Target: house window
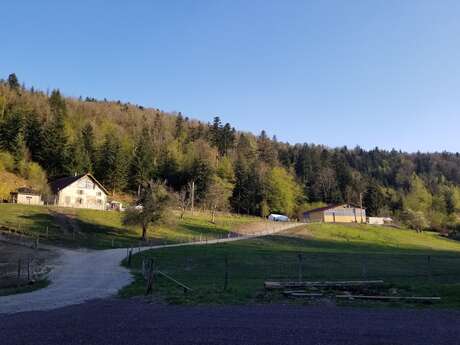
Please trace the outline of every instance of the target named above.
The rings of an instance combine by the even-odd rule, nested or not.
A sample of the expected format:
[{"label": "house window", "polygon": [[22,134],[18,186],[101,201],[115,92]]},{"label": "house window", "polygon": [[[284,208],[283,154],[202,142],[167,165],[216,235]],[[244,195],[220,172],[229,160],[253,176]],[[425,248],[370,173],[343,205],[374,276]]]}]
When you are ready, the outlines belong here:
[{"label": "house window", "polygon": [[65,204],[70,204],[71,202],[71,197],[70,196],[66,196],[65,199]]},{"label": "house window", "polygon": [[84,193],[84,191],[82,190],[78,190],[78,192],[76,192],[80,195],[83,195]]},{"label": "house window", "polygon": [[97,199],[97,204],[100,205],[102,204],[102,200],[101,199]]},{"label": "house window", "polygon": [[83,204],[83,199],[82,198],[78,198],[77,201],[77,203],[82,204]]},{"label": "house window", "polygon": [[101,196],[103,194],[99,191],[95,194],[97,194],[97,196]]}]

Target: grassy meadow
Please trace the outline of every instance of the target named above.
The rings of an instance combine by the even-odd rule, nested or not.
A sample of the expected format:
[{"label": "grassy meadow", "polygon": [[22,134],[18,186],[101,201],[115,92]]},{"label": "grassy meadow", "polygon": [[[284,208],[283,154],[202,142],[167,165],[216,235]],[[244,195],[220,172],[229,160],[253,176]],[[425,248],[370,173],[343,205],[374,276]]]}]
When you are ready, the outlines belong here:
[{"label": "grassy meadow", "polygon": [[[278,293],[264,293],[263,284],[265,280],[297,280],[299,276],[299,254],[301,254],[301,274],[303,280],[327,280],[384,279],[387,289],[396,288],[401,295],[430,296],[442,296],[442,302],[436,305],[447,307],[460,307],[460,242],[442,238],[435,233],[427,232],[420,234],[410,230],[364,225],[311,224],[266,237],[223,244],[172,248],[150,251],[136,255],[133,262],[134,272],[139,269],[143,258],[148,257],[154,258],[156,267],[181,282],[191,287],[194,291],[184,294],[183,290],[161,277],[156,278],[155,295],[171,303],[239,303],[285,301]],[[136,282],[119,292],[123,296],[143,295],[145,284],[140,274],[136,273]],[[226,255],[228,260],[228,288],[224,292],[225,268],[225,259]]]},{"label": "grassy meadow", "polygon": [[[83,247],[99,249],[117,247],[136,246],[140,244],[141,227],[127,227],[122,224],[123,213],[112,211],[103,211],[83,209],[73,209],[11,204],[0,204],[0,227],[5,227],[23,232],[32,236],[40,235],[40,241],[48,243],[73,247]],[[249,223],[260,222],[261,218],[232,215],[218,215],[214,224],[210,222],[211,218],[209,214],[195,211],[193,215],[187,213],[182,220],[174,213],[164,225],[152,226],[149,230],[149,243],[154,244],[176,243],[201,238],[218,238],[239,227]]]}]

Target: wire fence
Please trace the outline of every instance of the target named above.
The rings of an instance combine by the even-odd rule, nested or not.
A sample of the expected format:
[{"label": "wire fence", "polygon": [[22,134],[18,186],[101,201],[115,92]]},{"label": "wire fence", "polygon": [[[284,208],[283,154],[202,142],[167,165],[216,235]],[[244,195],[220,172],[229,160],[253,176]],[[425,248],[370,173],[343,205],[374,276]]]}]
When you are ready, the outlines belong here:
[{"label": "wire fence", "polygon": [[[155,261],[156,268],[193,288],[205,288],[211,286],[223,286],[224,282],[229,286],[259,288],[263,287],[264,281],[320,281],[343,280],[382,280],[387,283],[414,285],[415,284],[455,284],[460,283],[460,256],[447,255],[413,254],[378,254],[368,253],[364,254],[322,253],[284,253],[276,256],[269,253],[259,253],[248,255],[241,255],[229,253],[224,251],[216,254],[214,250],[206,254],[206,251],[189,255],[170,255],[152,254]],[[140,260],[146,260],[141,256]]]}]

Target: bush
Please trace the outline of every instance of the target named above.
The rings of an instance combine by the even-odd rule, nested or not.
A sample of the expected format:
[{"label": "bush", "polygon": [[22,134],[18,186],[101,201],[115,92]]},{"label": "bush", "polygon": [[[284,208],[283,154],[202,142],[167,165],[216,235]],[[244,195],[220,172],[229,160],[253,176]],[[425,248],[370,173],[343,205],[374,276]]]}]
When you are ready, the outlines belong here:
[{"label": "bush", "polygon": [[28,179],[30,184],[36,189],[37,189],[46,195],[48,192],[48,188],[46,172],[42,169],[40,165],[34,162],[31,162],[27,164],[24,177]]},{"label": "bush", "polygon": [[0,151],[0,171],[3,170],[10,172],[14,172],[15,166],[15,164],[14,159],[12,155],[6,152],[2,151]]},{"label": "bush", "polygon": [[425,229],[429,227],[429,224],[423,212],[419,211],[414,211],[410,209],[407,209],[407,210],[403,212],[402,217],[403,222],[409,227],[416,230],[418,232],[420,232]]}]

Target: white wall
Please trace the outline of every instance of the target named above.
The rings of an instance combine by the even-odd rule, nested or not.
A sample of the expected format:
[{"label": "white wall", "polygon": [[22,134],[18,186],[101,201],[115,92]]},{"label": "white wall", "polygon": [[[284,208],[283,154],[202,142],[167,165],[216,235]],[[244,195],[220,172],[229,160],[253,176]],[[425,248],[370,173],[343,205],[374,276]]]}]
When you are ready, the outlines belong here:
[{"label": "white wall", "polygon": [[33,195],[27,194],[18,193],[16,201],[16,203],[20,204],[35,205],[43,205],[43,201],[41,200],[41,196],[37,195]]},{"label": "white wall", "polygon": [[379,225],[383,225],[384,223],[384,218],[382,217],[368,217],[368,224]]}]

